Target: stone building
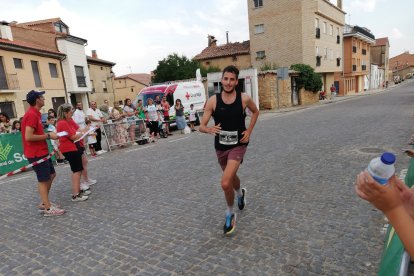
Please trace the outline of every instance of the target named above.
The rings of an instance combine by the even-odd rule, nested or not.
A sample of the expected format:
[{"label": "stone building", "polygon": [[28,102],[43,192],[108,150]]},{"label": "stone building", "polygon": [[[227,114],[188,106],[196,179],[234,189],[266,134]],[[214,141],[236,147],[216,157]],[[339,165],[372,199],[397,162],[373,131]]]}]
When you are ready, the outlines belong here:
[{"label": "stone building", "polygon": [[229,65],[233,65],[240,69],[251,68],[250,46],[250,41],[239,42],[231,43],[227,42],[226,44],[221,45],[217,45],[217,41],[214,36],[208,35],[208,46],[200,53],[195,56],[194,59],[200,62],[201,65],[206,68],[214,67],[222,70]]},{"label": "stone building", "polygon": [[342,1],[338,0],[336,6],[327,0],[309,0],[305,1],[295,0],[280,0],[276,1],[248,0],[248,12],[251,58],[251,63],[254,68],[260,68],[267,64],[280,67],[289,67],[293,64],[301,63],[311,65],[316,72],[321,74],[326,91],[335,80],[339,81],[342,69],[341,61],[342,57],[342,31],[345,21],[345,13],[342,9]]},{"label": "stone building", "polygon": [[405,52],[389,59],[389,63],[392,70],[393,76],[397,76],[401,79],[411,78],[413,76],[414,72],[414,54],[411,54],[407,51]]},{"label": "stone building", "polygon": [[127,98],[134,100],[139,93],[143,88],[148,87],[151,83],[151,74],[142,73],[140,74],[129,74],[121,76],[115,78],[114,83],[115,96],[115,100],[123,104],[124,100]]},{"label": "stone building", "polygon": [[112,67],[115,66],[115,63],[101,59],[99,59],[96,50],[92,50],[92,56],[87,56],[87,62],[89,71],[92,90],[89,96],[89,101],[93,101],[97,102],[97,106],[101,106],[106,99],[112,107],[115,100],[114,86],[113,84],[114,78],[114,74],[112,71]]}]

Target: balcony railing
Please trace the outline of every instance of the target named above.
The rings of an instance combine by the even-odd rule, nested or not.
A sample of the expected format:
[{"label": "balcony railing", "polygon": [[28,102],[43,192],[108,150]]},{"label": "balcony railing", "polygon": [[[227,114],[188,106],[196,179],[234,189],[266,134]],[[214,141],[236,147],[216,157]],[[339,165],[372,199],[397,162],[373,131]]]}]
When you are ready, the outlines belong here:
[{"label": "balcony railing", "polygon": [[86,82],[86,77],[84,76],[77,76],[76,79],[77,77],[77,81],[78,87],[87,87]]},{"label": "balcony railing", "polygon": [[316,28],[316,38],[320,38],[320,28]]},{"label": "balcony railing", "polygon": [[17,75],[18,74],[6,74],[1,76],[0,77],[0,90],[9,90],[20,89],[19,85],[19,81]]}]

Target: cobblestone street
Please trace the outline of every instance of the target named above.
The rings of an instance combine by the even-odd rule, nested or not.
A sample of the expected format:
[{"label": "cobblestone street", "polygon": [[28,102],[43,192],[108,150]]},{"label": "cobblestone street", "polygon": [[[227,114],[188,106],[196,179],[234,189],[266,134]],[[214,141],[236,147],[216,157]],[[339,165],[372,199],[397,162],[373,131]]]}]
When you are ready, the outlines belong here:
[{"label": "cobblestone street", "polygon": [[236,233],[231,237],[224,237],[221,230],[224,222],[225,201],[220,185],[220,170],[213,147],[213,137],[198,132],[188,135],[178,134],[151,144],[130,147],[90,159],[89,168],[90,176],[99,182],[92,187],[92,194],[86,202],[70,202],[70,168],[66,165],[56,167],[57,177],[51,192],[51,199],[62,204],[68,213],[60,217],[43,218],[35,207],[39,202],[34,172],[17,175],[0,183],[0,275],[104,275],[217,275],[376,275],[383,247],[385,221],[382,214],[355,195],[353,185],[357,173],[364,169],[371,159],[387,149],[397,154],[397,172],[407,167],[409,159],[402,154],[400,149],[406,147],[413,130],[414,83],[410,82],[390,90],[373,95],[319,105],[286,113],[264,113],[260,116],[239,174],[243,187],[247,187],[247,207],[243,212],[237,211],[238,219]]}]

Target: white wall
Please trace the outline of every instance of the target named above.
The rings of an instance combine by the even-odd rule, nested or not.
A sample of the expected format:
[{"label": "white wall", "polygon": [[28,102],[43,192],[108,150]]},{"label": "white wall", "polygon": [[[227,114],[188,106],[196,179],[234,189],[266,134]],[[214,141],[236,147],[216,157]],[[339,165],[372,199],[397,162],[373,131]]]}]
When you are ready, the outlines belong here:
[{"label": "white wall", "polygon": [[[57,40],[58,49],[67,55],[66,58],[62,62],[62,67],[67,88],[67,92],[72,93],[81,93],[90,92],[91,90],[90,78],[87,63],[84,44],[82,45],[61,39]],[[75,66],[83,66],[84,74],[86,78],[86,87],[78,87],[75,71]]]}]

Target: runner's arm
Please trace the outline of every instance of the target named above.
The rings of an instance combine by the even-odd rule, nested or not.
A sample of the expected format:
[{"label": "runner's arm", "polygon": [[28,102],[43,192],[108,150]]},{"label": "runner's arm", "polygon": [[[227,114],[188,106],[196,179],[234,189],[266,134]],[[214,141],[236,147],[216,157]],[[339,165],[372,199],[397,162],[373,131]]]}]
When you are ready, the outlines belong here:
[{"label": "runner's arm", "polygon": [[256,105],[253,101],[248,95],[242,94],[243,96],[243,101],[246,105],[246,108],[250,108],[249,109],[251,112],[252,113],[250,122],[248,128],[243,132],[243,136],[240,140],[241,143],[245,143],[249,142],[250,136],[257,121],[259,115],[259,111]]},{"label": "runner's arm", "polygon": [[204,133],[208,133],[213,135],[215,136],[219,133],[221,128],[219,124],[212,127],[208,127],[207,125],[212,115],[213,111],[213,107],[215,106],[216,102],[216,96],[211,96],[213,97],[210,97],[206,104],[202,118],[200,124],[199,131]]}]

